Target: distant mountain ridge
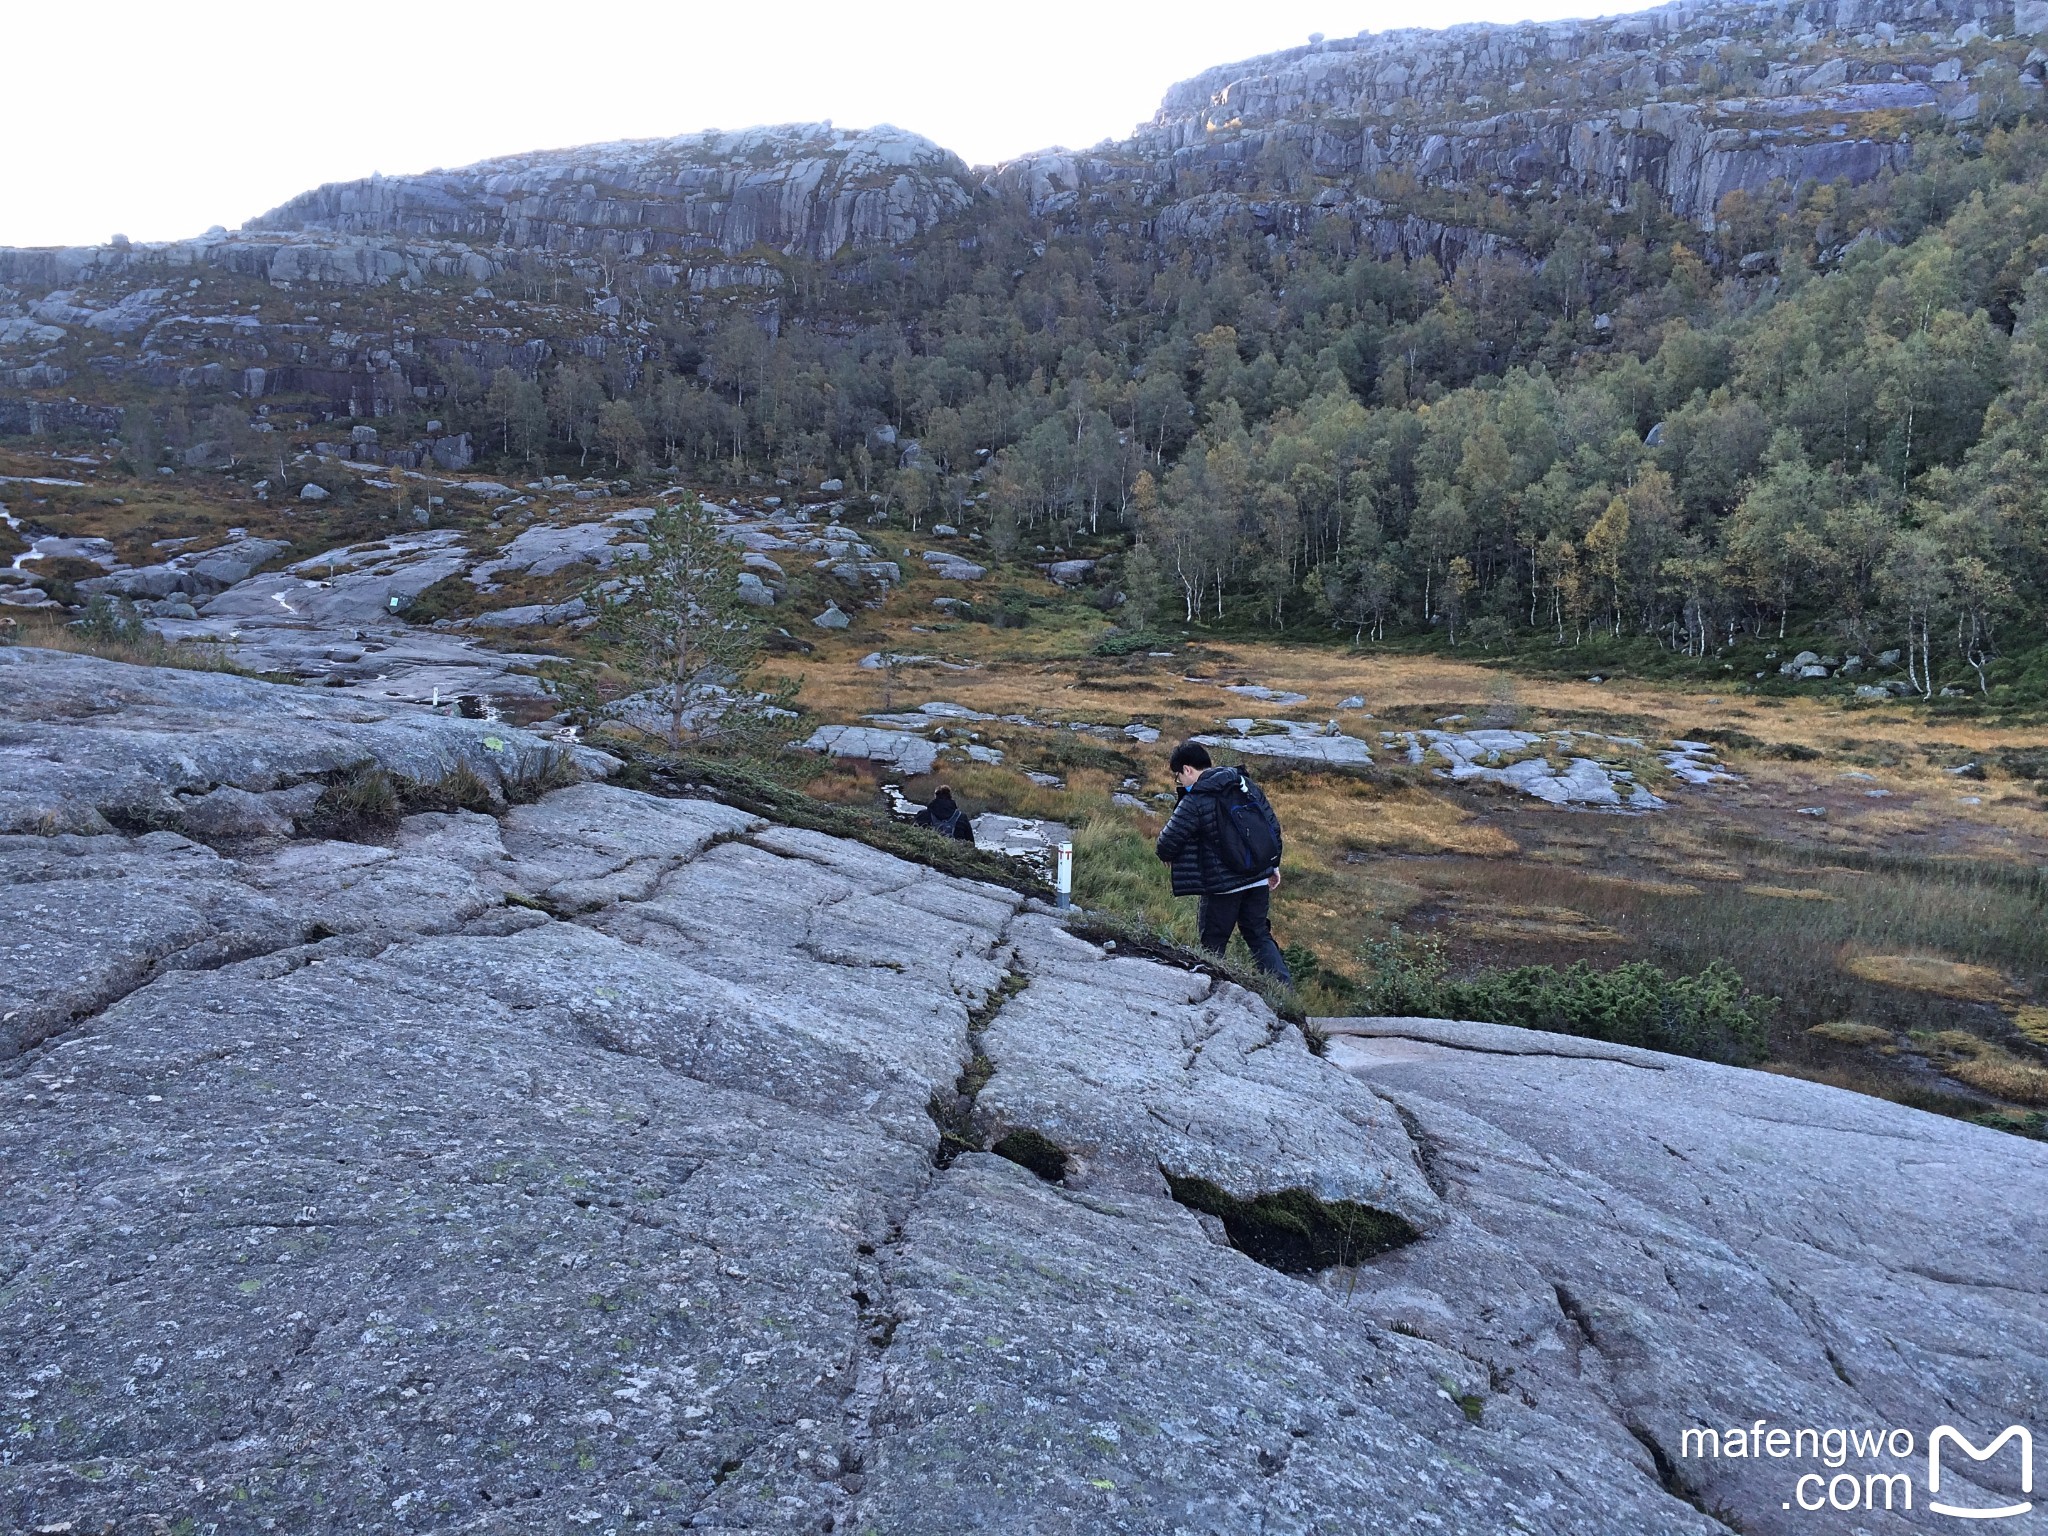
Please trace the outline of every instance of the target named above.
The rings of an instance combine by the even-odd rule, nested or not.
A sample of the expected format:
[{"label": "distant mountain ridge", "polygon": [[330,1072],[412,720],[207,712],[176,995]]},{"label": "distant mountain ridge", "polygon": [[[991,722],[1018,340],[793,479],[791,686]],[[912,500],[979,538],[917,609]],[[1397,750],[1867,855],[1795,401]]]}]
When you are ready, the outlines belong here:
[{"label": "distant mountain ridge", "polygon": [[[80,387],[229,388],[249,399],[296,392],[356,415],[435,383],[420,376],[424,355],[459,356],[485,373],[508,363],[529,371],[565,351],[600,360],[643,348],[621,306],[632,295],[740,296],[773,332],[796,265],[844,263],[949,237],[971,249],[988,210],[1009,210],[1047,239],[1119,236],[1170,248],[1242,236],[1288,242],[1333,225],[1359,250],[1454,271],[1474,256],[1537,263],[1498,215],[1569,198],[1658,207],[1709,231],[1729,194],[1823,182],[1863,183],[1903,164],[1925,126],[1969,124],[1993,102],[2038,101],[2046,55],[2020,35],[2048,25],[2048,0],[1808,0],[1767,4],[1682,0],[1651,11],[1600,20],[1408,29],[1325,40],[1209,70],[1169,88],[1155,117],[1124,140],[1081,151],[1047,150],[981,169],[911,131],[796,124],[506,155],[457,169],[325,184],[231,231],[166,243],[0,250],[0,386],[25,393],[0,409],[0,431],[101,421],[68,401]],[[524,309],[475,326],[438,314],[433,341],[375,343],[370,324],[319,325],[209,307],[192,289],[208,271],[302,294],[423,291],[450,299],[512,287]]]}]

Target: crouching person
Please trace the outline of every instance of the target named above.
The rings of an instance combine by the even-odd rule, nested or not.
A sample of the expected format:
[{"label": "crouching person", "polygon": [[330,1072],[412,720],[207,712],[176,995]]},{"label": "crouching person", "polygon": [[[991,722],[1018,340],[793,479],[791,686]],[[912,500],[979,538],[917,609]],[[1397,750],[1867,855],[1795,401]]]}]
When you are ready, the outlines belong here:
[{"label": "crouching person", "polygon": [[914,821],[916,825],[937,831],[940,835],[972,844],[974,840],[973,821],[957,803],[949,786],[941,783],[936,789],[932,802],[916,814]]},{"label": "crouching person", "polygon": [[1200,896],[1199,924],[1202,947],[1222,956],[1234,929],[1241,932],[1259,969],[1291,986],[1292,976],[1268,926],[1271,892],[1280,885],[1281,828],[1265,796],[1238,767],[1216,767],[1204,746],[1189,740],[1175,748],[1169,760],[1179,802],[1156,842],[1156,855],[1170,866],[1174,894]]}]

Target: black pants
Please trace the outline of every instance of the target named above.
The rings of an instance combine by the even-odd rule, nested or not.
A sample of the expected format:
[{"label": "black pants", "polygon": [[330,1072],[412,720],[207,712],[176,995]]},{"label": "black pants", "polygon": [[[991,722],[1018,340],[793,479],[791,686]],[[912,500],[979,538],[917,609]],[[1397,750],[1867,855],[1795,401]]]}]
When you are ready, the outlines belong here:
[{"label": "black pants", "polygon": [[1248,890],[1220,895],[1201,896],[1198,917],[1202,948],[1220,956],[1225,952],[1234,929],[1241,931],[1258,968],[1291,986],[1292,975],[1269,929],[1270,888],[1263,885]]}]

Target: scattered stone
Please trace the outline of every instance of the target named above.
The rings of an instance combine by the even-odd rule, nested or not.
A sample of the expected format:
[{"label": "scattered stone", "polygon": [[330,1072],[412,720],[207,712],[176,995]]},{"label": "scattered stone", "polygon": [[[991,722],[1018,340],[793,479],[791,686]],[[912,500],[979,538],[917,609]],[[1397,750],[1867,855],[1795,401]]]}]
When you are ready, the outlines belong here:
[{"label": "scattered stone", "polygon": [[974,819],[975,845],[982,849],[1022,859],[1042,869],[1049,869],[1058,843],[1072,841],[1072,829],[1055,821],[1015,817],[989,811]]},{"label": "scattered stone", "polygon": [[818,628],[830,630],[843,630],[849,627],[851,619],[835,605],[831,603],[826,610],[813,618],[811,622]]},{"label": "scattered stone", "polygon": [[822,752],[834,757],[854,758],[878,762],[894,767],[907,776],[916,777],[930,772],[941,750],[940,745],[908,732],[859,726],[822,726],[800,745],[806,750]]},{"label": "scattered stone", "polygon": [[1283,720],[1254,720],[1246,718],[1224,721],[1236,735],[1200,735],[1191,739],[1208,746],[1227,748],[1242,755],[1335,766],[1369,766],[1373,760],[1369,746],[1356,738],[1335,733],[1326,726]]},{"label": "scattered stone", "polygon": [[[1640,812],[1662,809],[1667,803],[1643,785],[1635,784],[1629,770],[1609,767],[1574,750],[1582,739],[1607,746],[1642,747],[1636,739],[1565,730],[1546,735],[1518,730],[1479,730],[1463,733],[1425,730],[1381,734],[1389,746],[1405,746],[1407,761],[1419,765],[1432,755],[1443,758],[1448,766],[1435,771],[1455,782],[1494,782],[1550,803]],[[1566,759],[1561,767],[1553,759],[1553,753]]]},{"label": "scattered stone", "polygon": [[987,568],[946,551],[927,550],[922,557],[940,579],[962,581],[978,581],[987,575]]},{"label": "scattered stone", "polygon": [[307,502],[314,502],[323,501],[329,498],[330,492],[323,487],[316,483],[308,482],[299,490],[298,499]]},{"label": "scattered stone", "polygon": [[1670,743],[1670,749],[1659,754],[1660,759],[1671,773],[1682,782],[1697,786],[1743,782],[1740,776],[1726,770],[1715,758],[1715,748],[1709,743],[1686,740],[1675,740]]},{"label": "scattered stone", "polygon": [[1261,685],[1228,685],[1227,691],[1279,707],[1286,708],[1307,702],[1307,695],[1283,690],[1277,690]]}]

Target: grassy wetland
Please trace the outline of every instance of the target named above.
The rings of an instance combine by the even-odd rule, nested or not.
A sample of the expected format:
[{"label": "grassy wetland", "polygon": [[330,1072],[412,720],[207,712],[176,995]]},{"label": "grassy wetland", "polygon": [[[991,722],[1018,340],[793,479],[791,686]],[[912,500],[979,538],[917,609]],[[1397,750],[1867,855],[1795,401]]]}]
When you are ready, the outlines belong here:
[{"label": "grassy wetland", "polygon": [[[930,597],[915,582],[879,613],[776,664],[802,680],[801,701],[818,719],[849,722],[938,700],[1040,723],[960,722],[950,737],[1003,752],[1000,765],[944,757],[932,775],[899,786],[919,799],[942,777],[971,809],[1059,820],[1075,829],[1077,900],[1135,916],[1191,943],[1194,904],[1174,899],[1150,847],[1168,800],[1167,747],[1235,716],[1331,721],[1375,748],[1372,767],[1333,769],[1246,758],[1282,817],[1288,840],[1274,928],[1297,961],[1304,1009],[1327,1017],[1362,1011],[1375,996],[1375,962],[1419,944],[1437,952],[1451,981],[1530,966],[1613,968],[1640,961],[1684,977],[1720,964],[1769,1005],[1765,1067],[2039,1135],[2048,1098],[2048,803],[2026,772],[2048,743],[2042,727],[1930,717],[1909,703],[1870,705],[1812,692],[1785,696],[1693,681],[1544,675],[1485,658],[1176,633],[1168,654],[1093,655],[1102,619],[1045,583],[1036,624],[1017,631],[931,621]],[[1614,755],[1667,805],[1642,815],[1555,806],[1499,785],[1458,785],[1384,747],[1381,736],[1463,716],[1459,729],[1596,730],[1643,741]],[[1738,783],[1684,785],[1650,751],[1673,739],[1707,740]],[[806,787],[829,799],[878,804],[887,770],[842,760],[818,765]],[[1047,726],[1136,723],[1160,730],[1153,745]],[[1236,684],[1304,694],[1306,702],[1278,708],[1226,691]],[[929,655],[937,662],[863,669],[858,660],[877,651]]]}]

